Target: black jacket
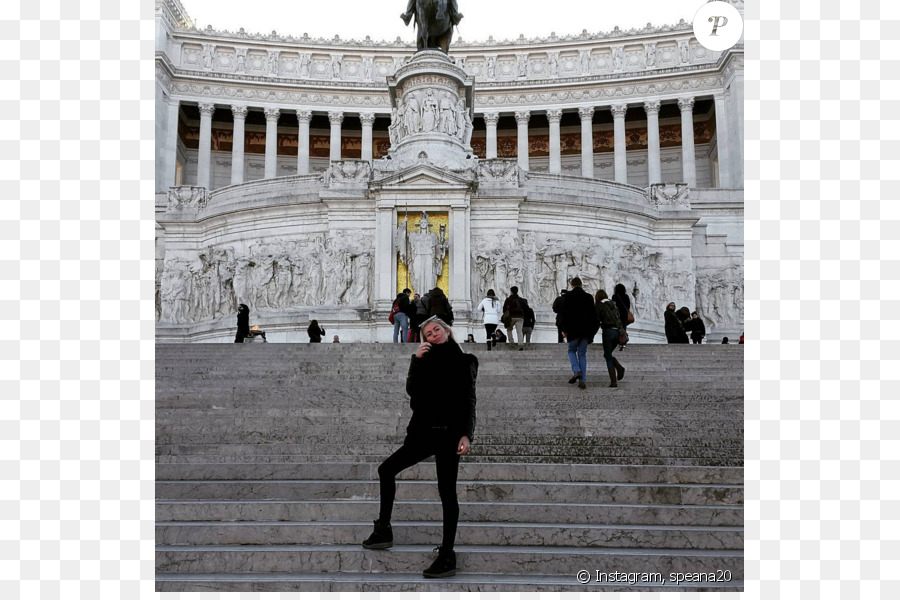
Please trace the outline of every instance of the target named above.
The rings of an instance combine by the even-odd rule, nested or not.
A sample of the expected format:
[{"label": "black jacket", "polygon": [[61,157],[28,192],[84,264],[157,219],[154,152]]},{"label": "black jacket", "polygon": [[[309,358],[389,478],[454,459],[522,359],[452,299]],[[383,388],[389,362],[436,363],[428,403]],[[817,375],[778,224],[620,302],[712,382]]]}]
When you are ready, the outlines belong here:
[{"label": "black jacket", "polygon": [[526,304],[524,315],[523,328],[533,329],[535,325],[536,321],[536,317],[534,312],[532,308]]},{"label": "black jacket", "polygon": [[683,326],[681,321],[673,309],[667,309],[664,314],[665,322],[665,332],[668,343],[689,343],[689,340]]},{"label": "black jacket", "polygon": [[410,397],[410,404],[413,414],[407,429],[408,433],[430,433],[432,427],[446,427],[451,434],[460,437],[466,435],[473,441],[476,421],[476,382],[478,367],[477,357],[464,353],[455,341],[449,339],[444,344],[435,345],[421,358],[412,355],[406,382],[406,390]]},{"label": "black jacket", "polygon": [[527,300],[515,294],[511,294],[504,302],[503,311],[509,313],[510,318],[524,318],[525,310],[527,307]]},{"label": "black jacket", "polygon": [[321,343],[322,338],[326,333],[325,328],[320,326],[317,328],[311,324],[309,325],[307,332],[311,343]]},{"label": "black jacket", "polygon": [[561,318],[562,308],[564,304],[565,300],[565,294],[560,294],[554,301],[552,305],[552,309],[555,314],[556,312],[555,322],[557,327],[561,327]]},{"label": "black jacket", "polygon": [[437,316],[449,325],[452,325],[454,319],[452,309],[446,296],[432,291],[421,298],[429,316]]},{"label": "black jacket", "polygon": [[249,335],[250,330],[249,321],[249,309],[239,309],[237,320],[237,325],[238,333],[241,333],[245,335]]},{"label": "black jacket", "polygon": [[615,303],[619,313],[620,325],[627,327],[628,323],[627,319],[628,313],[631,308],[631,301],[627,294],[624,295],[614,294],[611,299]]},{"label": "black jacket", "polygon": [[596,311],[600,325],[603,330],[615,328],[617,329],[621,329],[621,324],[619,316],[619,312],[614,302],[610,301],[600,301],[596,306]]},{"label": "black jacket", "polygon": [[561,313],[560,324],[562,331],[566,333],[568,340],[588,339],[590,343],[599,329],[599,323],[595,309],[594,298],[580,287],[576,287],[566,293]]}]

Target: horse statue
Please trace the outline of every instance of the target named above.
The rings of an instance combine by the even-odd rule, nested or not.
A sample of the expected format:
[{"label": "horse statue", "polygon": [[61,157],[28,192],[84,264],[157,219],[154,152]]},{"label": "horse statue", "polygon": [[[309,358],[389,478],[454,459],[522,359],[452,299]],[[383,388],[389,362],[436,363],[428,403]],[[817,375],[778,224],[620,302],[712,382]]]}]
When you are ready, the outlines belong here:
[{"label": "horse statue", "polygon": [[456,0],[408,0],[407,11],[400,15],[407,26],[414,15],[415,21],[414,27],[418,27],[417,36],[417,51],[428,49],[439,49],[446,54],[449,50],[453,26],[458,24],[463,17],[458,11]]}]

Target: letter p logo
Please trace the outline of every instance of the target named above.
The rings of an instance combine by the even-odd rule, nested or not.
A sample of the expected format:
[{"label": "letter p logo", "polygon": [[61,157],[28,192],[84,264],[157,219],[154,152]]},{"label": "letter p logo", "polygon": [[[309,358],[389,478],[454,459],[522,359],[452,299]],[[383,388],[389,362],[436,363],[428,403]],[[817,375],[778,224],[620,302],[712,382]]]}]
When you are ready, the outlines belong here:
[{"label": "letter p logo", "polygon": [[726,16],[712,16],[708,18],[708,22],[714,23],[710,36],[717,36],[717,31],[720,26],[723,27],[727,24],[728,20]]},{"label": "letter p logo", "polygon": [[[738,9],[730,3],[719,0],[713,0],[702,5],[695,14],[693,21],[693,30],[696,40],[703,48],[716,52],[725,51],[739,42],[743,33],[743,18]],[[703,51],[699,50],[698,57],[702,57]]]}]

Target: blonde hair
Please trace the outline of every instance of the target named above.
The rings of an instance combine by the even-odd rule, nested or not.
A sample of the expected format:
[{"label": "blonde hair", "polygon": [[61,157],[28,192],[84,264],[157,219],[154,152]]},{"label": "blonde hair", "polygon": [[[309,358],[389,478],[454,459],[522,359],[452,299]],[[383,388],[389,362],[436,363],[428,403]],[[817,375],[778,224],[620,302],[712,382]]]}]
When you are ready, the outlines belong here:
[{"label": "blonde hair", "polygon": [[442,327],[447,333],[450,339],[456,340],[455,339],[452,329],[447,323],[437,316],[433,316],[423,321],[419,326],[421,331],[424,337],[424,329],[425,325],[430,323],[434,323]]}]

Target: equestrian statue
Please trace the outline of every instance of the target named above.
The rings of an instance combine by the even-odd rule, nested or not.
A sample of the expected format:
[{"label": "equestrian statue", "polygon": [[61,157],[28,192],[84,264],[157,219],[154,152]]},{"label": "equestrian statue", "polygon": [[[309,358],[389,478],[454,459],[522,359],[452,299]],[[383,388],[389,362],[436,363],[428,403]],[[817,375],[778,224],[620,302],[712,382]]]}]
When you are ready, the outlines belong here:
[{"label": "equestrian statue", "polygon": [[414,27],[418,27],[417,36],[417,51],[428,49],[439,49],[447,54],[452,36],[452,28],[457,25],[464,16],[458,12],[457,0],[408,0],[407,10],[400,15],[407,26],[414,15],[415,21]]}]

